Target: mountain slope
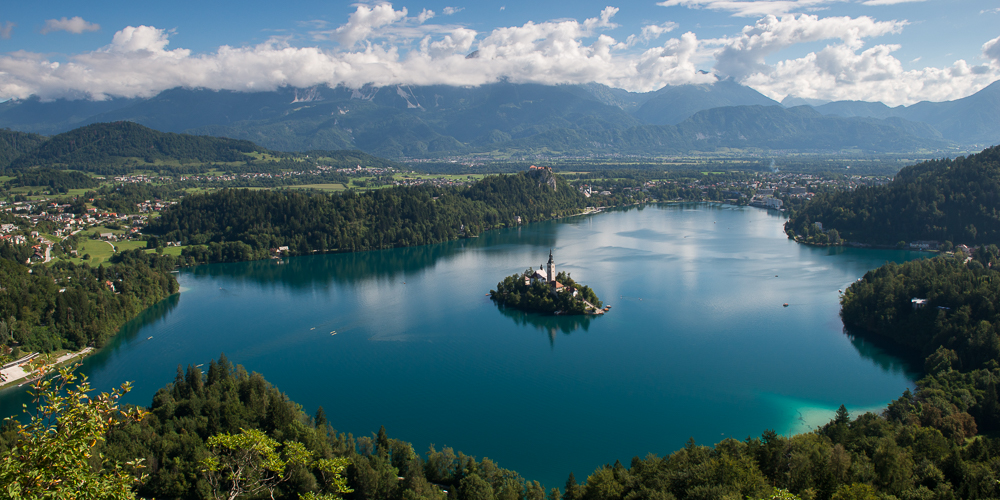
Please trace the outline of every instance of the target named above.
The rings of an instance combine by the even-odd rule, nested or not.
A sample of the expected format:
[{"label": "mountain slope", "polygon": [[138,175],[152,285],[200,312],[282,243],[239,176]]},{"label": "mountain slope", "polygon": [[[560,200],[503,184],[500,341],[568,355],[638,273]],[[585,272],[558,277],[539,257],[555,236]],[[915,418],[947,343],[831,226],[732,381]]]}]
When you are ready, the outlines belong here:
[{"label": "mountain slope", "polygon": [[923,101],[906,107],[902,106],[891,108],[881,103],[857,101],[839,101],[817,106],[816,110],[825,115],[851,116],[877,118],[897,117],[930,125],[940,132],[943,138],[963,144],[993,144],[1000,143],[1000,81],[996,81],[973,95],[952,101],[936,102]]},{"label": "mountain slope", "polygon": [[821,222],[825,230],[836,229],[845,239],[869,243],[891,245],[899,241],[934,240],[973,245],[1000,243],[1000,167],[1000,145],[970,156],[924,162],[902,169],[891,183],[884,186],[859,188],[855,191],[818,195],[792,216],[785,229],[803,237],[816,232],[812,223]]},{"label": "mountain slope", "polygon": [[2,172],[15,158],[32,150],[47,139],[39,134],[12,131],[8,129],[0,129],[0,172]]},{"label": "mountain slope", "polygon": [[9,170],[17,171],[36,166],[63,166],[71,169],[107,173],[120,171],[126,163],[142,161],[146,163],[155,163],[159,160],[174,160],[180,162],[221,162],[244,161],[248,159],[247,153],[266,151],[247,141],[159,132],[132,122],[116,122],[90,125],[52,137],[10,162]]},{"label": "mountain slope", "polygon": [[[958,115],[977,118],[971,123],[939,112],[936,125],[915,120],[877,103],[830,103],[811,113],[795,108],[782,111],[774,101],[749,88],[727,80],[712,84],[668,86],[655,92],[634,93],[595,84],[551,86],[502,82],[478,87],[420,86],[283,88],[272,92],[246,93],[197,89],[172,89],[150,99],[133,100],[92,116],[84,121],[133,121],[159,130],[247,140],[272,150],[291,151],[354,149],[389,158],[432,158],[463,154],[593,154],[614,153],[643,154],[678,153],[690,149],[709,152],[717,148],[821,150],[854,149],[876,152],[922,151],[943,148],[950,137],[969,135],[968,130],[997,117],[982,96]],[[71,114],[68,103],[33,103],[66,124],[65,116],[56,112],[61,105]],[[20,108],[13,104],[0,108],[0,120],[12,121]],[[934,127],[947,125],[952,136],[942,135]],[[913,106],[915,115],[927,106]]]},{"label": "mountain slope", "polygon": [[748,87],[742,86],[728,79],[711,84],[668,86],[655,92],[655,96],[649,99],[633,112],[633,116],[647,123],[659,125],[673,125],[681,122],[700,111],[721,107],[756,105],[769,106],[778,104],[777,102]]}]

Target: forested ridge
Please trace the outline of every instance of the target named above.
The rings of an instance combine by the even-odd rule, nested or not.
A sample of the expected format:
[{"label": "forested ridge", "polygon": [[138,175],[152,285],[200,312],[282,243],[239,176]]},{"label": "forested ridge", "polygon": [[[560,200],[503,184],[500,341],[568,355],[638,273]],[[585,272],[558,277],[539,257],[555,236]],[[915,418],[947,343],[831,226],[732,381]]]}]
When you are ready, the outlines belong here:
[{"label": "forested ridge", "polygon": [[933,240],[971,245],[1000,243],[1000,145],[970,156],[928,161],[903,168],[891,183],[883,186],[861,187],[855,190],[819,194],[790,216],[785,228],[790,236],[808,236],[817,232],[815,222],[821,222],[824,230],[836,229],[844,240],[881,245],[893,245],[901,241]]},{"label": "forested ridge", "polygon": [[186,245],[209,245],[208,249],[193,249],[188,252],[210,252],[202,261],[265,259],[270,249],[288,245],[291,254],[331,251],[357,251],[430,244],[466,236],[474,236],[486,230],[516,225],[518,216],[525,223],[576,213],[585,207],[586,199],[563,180],[545,171],[487,177],[467,188],[425,186],[388,188],[358,193],[351,191],[333,194],[227,189],[203,195],[190,195],[149,224],[144,231]]},{"label": "forested ridge", "polygon": [[145,309],[178,290],[177,281],[170,272],[177,265],[174,258],[134,250],[117,255],[109,265],[95,268],[63,262],[47,266],[27,267],[23,251],[31,251],[30,246],[0,243],[0,345],[14,346],[15,353],[36,351],[47,352],[59,349],[78,349],[88,346],[101,347],[125,323]]},{"label": "forested ridge", "polygon": [[263,149],[248,141],[159,132],[132,122],[117,122],[88,125],[53,137],[41,143],[35,148],[14,159],[8,168],[15,171],[34,166],[62,165],[69,169],[107,173],[117,173],[121,171],[126,158],[137,158],[149,163],[170,159],[198,162],[227,162],[248,160],[246,153],[263,152]]}]

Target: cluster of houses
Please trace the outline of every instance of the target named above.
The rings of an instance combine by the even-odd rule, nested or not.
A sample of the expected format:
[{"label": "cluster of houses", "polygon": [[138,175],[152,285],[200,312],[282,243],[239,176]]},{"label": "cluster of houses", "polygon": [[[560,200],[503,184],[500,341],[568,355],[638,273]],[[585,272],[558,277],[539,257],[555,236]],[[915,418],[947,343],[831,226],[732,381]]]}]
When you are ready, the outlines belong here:
[{"label": "cluster of houses", "polygon": [[151,200],[145,200],[137,204],[138,211],[141,213],[158,212],[163,210],[170,206],[174,205],[178,202],[164,202],[158,199]]}]

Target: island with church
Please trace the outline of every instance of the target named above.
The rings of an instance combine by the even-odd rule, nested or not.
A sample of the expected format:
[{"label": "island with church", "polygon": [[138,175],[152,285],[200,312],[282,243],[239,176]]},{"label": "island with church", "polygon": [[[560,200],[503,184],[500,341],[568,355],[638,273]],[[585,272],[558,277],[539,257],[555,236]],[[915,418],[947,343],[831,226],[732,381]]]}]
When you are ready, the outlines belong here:
[{"label": "island with church", "polygon": [[556,274],[552,252],[550,251],[548,262],[537,269],[529,268],[523,273],[509,276],[497,284],[497,290],[489,290],[491,299],[505,306],[531,311],[555,314],[578,315],[586,314],[599,315],[604,314],[611,306],[605,307],[592,289],[587,286],[574,282],[568,273],[563,272]]}]

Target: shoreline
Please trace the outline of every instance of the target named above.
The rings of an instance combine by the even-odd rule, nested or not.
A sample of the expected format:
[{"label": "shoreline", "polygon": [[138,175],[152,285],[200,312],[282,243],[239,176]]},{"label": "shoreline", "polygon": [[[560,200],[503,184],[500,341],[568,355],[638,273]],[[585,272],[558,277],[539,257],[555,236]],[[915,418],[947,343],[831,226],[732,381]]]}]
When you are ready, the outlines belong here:
[{"label": "shoreline", "polygon": [[[3,382],[0,382],[0,390],[7,389],[13,387],[20,387],[35,379],[29,378],[34,372],[25,371],[24,366],[36,358],[43,355],[39,353],[33,353],[18,360],[9,367],[0,370],[4,377]],[[91,347],[86,347],[79,351],[71,351],[60,356],[54,361],[53,366],[57,367],[67,363],[76,358],[83,358],[95,352],[95,348]]]}]

